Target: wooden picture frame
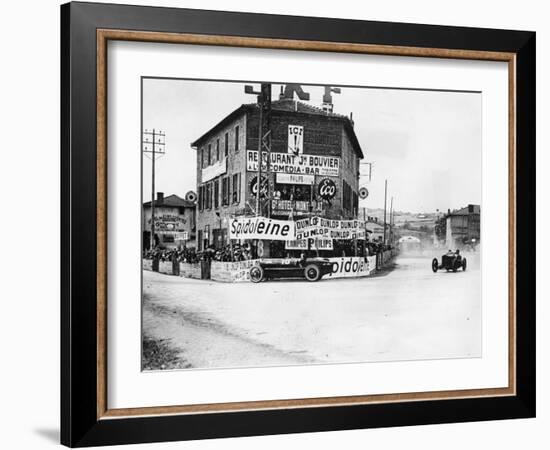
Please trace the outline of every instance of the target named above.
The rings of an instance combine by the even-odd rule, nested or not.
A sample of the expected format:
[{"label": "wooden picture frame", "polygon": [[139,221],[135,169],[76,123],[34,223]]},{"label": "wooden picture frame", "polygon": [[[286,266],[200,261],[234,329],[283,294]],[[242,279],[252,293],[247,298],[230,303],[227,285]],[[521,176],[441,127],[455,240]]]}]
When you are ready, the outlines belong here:
[{"label": "wooden picture frame", "polygon": [[[535,33],[529,32],[374,22],[86,3],[69,3],[61,7],[61,144],[61,225],[61,442],[69,447],[334,430],[375,427],[535,417],[535,102]],[[264,401],[124,409],[109,409],[106,400],[106,352],[107,332],[106,281],[107,267],[106,174],[107,162],[106,72],[106,45],[109,40],[117,40],[352,53],[506,61],[509,68],[509,276],[509,386],[505,388]]]}]

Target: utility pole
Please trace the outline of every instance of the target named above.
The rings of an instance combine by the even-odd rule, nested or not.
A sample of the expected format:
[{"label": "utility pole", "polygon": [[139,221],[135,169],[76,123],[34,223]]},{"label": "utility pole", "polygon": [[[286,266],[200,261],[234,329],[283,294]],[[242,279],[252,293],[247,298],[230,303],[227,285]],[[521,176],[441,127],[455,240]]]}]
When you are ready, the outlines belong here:
[{"label": "utility pole", "polygon": [[267,176],[267,191],[266,193],[268,205],[267,214],[269,218],[271,215],[271,194],[270,181],[269,177],[270,173],[271,141],[271,129],[270,125],[271,111],[271,91],[272,85],[269,83],[261,83],[260,91],[255,91],[252,85],[245,85],[245,93],[257,95],[259,110],[258,141],[258,158],[257,181],[256,216],[262,216],[261,202],[263,149],[265,148],[267,155],[266,178]]},{"label": "utility pole", "polygon": [[390,206],[390,236],[389,240],[391,245],[393,245],[393,196],[391,197]]},{"label": "utility pole", "polygon": [[384,220],[383,239],[383,244],[386,245],[386,227],[387,223],[386,220],[387,200],[387,178],[385,181],[385,185],[384,204]]},{"label": "utility pole", "polygon": [[155,246],[155,169],[156,169],[155,165],[156,159],[162,157],[165,153],[165,133],[156,130],[148,131],[146,128],[143,133],[142,146],[142,150],[145,155],[151,159],[152,163],[151,190],[151,230],[150,247],[152,251]]}]

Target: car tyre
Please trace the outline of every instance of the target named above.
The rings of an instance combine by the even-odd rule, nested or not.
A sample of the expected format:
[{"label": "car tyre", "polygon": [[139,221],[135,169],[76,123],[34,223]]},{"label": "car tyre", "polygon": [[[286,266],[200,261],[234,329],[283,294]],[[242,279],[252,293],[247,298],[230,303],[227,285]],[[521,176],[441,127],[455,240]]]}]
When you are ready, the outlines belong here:
[{"label": "car tyre", "polygon": [[261,282],[264,278],[264,270],[261,266],[257,265],[251,268],[249,273],[250,275],[250,279],[252,282],[257,283]]},{"label": "car tyre", "polygon": [[307,280],[311,282],[318,281],[321,277],[321,272],[318,266],[314,264],[310,264],[305,267],[304,271],[304,275]]},{"label": "car tyre", "polygon": [[466,258],[463,258],[462,267],[463,271],[466,271],[467,267],[467,262]]},{"label": "car tyre", "polygon": [[432,261],[432,270],[434,273],[438,271],[439,266],[437,258],[434,258]]}]

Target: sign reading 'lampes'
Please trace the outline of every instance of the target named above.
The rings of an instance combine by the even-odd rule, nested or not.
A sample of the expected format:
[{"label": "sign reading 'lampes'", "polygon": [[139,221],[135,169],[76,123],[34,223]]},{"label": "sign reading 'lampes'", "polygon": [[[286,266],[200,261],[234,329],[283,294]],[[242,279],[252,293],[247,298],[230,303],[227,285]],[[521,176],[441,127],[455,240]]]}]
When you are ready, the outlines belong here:
[{"label": "sign reading 'lampes'", "polygon": [[320,197],[325,200],[330,200],[335,197],[336,193],[336,185],[333,180],[327,178],[323,178],[320,182],[318,186],[318,192]]}]

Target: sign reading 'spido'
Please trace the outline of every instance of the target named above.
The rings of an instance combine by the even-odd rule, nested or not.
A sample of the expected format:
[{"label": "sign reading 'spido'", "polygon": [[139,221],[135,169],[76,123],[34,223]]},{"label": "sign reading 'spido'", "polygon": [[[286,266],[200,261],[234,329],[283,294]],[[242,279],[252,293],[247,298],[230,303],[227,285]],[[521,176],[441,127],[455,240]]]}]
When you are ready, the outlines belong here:
[{"label": "sign reading 'spido'", "polygon": [[230,239],[258,239],[281,240],[289,240],[294,238],[295,231],[294,222],[278,220],[262,217],[253,217],[249,218],[236,218],[230,221]]}]

